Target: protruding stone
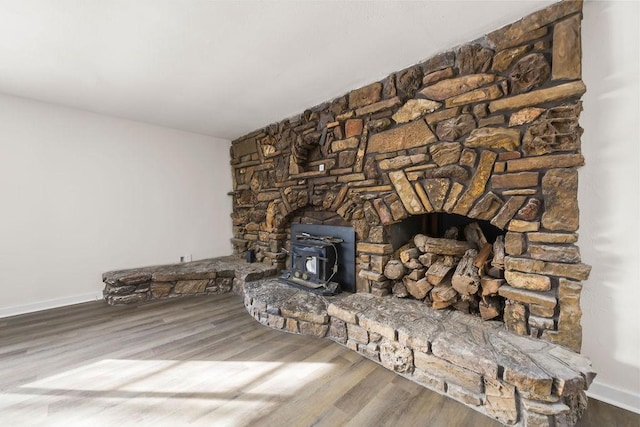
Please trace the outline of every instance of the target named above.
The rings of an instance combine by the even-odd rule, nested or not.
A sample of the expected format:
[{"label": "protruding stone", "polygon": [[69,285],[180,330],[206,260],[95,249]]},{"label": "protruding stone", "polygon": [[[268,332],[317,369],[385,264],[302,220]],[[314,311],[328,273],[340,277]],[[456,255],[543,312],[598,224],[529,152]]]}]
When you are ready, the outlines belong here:
[{"label": "protruding stone", "polygon": [[514,151],[520,144],[520,131],[516,129],[497,128],[479,128],[472,131],[470,136],[464,142],[465,146],[470,147],[478,147],[496,149],[502,148],[508,151]]},{"label": "protruding stone", "polygon": [[503,91],[499,85],[494,85],[487,87],[478,89],[446,99],[445,104],[446,108],[478,102],[494,100],[501,97],[503,95]]},{"label": "protruding stone", "polygon": [[450,184],[450,180],[446,178],[439,178],[435,179],[428,179],[424,180],[422,184],[427,194],[432,205],[436,211],[441,210],[443,206],[445,198],[449,189]]},{"label": "protruding stone", "polygon": [[447,165],[457,163],[460,157],[462,149],[461,144],[453,142],[451,143],[442,143],[434,144],[429,147],[429,152],[434,161],[437,165],[441,167]]},{"label": "protruding stone", "polygon": [[526,273],[522,273],[514,271],[505,271],[505,278],[508,284],[516,288],[537,291],[549,291],[551,288],[550,278],[548,276]]},{"label": "protruding stone", "polygon": [[552,80],[565,79],[581,79],[581,61],[582,55],[580,34],[581,30],[580,15],[575,15],[565,20],[556,23],[554,27],[553,41]]},{"label": "protruding stone", "polygon": [[421,146],[425,146],[436,141],[436,137],[431,131],[423,120],[416,120],[416,121],[381,132],[370,136],[367,151],[372,152],[384,153],[389,152],[402,150]]},{"label": "protruding stone", "polygon": [[462,150],[461,156],[459,162],[460,165],[469,167],[470,168],[475,168],[475,163],[477,156],[475,150],[467,148],[466,148]]},{"label": "protruding stone", "polygon": [[526,310],[524,305],[518,302],[510,300],[505,301],[504,316],[505,328],[509,331],[519,335],[527,335],[528,331],[526,317]]},{"label": "protruding stone", "polygon": [[419,87],[421,86],[423,74],[420,66],[417,65],[396,73],[396,88],[399,94],[404,96],[405,98],[412,98]]},{"label": "protruding stone", "polygon": [[423,213],[427,213],[424,208],[407,177],[403,171],[395,171],[389,173],[389,178],[394,186],[406,210],[411,214],[415,215]]},{"label": "protruding stone", "polygon": [[480,161],[465,193],[460,198],[453,211],[455,213],[461,215],[466,215],[477,198],[483,193],[497,157],[497,153],[490,151],[483,151],[480,157]]},{"label": "protruding stone", "polygon": [[548,262],[524,258],[505,257],[505,268],[507,269],[553,276],[558,276],[580,280],[587,280],[592,267],[585,264],[571,264]]},{"label": "protruding stone", "polygon": [[425,170],[424,175],[425,179],[442,178],[451,178],[458,181],[462,182],[466,181],[469,177],[469,173],[466,169],[461,166],[454,164],[441,167]]},{"label": "protruding stone", "polygon": [[509,299],[523,303],[527,303],[537,304],[545,307],[552,308],[556,306],[557,302],[556,298],[549,293],[538,292],[515,288],[507,285],[504,285],[499,288],[498,293],[499,295]]},{"label": "protruding stone", "polygon": [[350,109],[354,109],[375,103],[381,100],[382,83],[377,82],[367,86],[354,90],[349,93],[348,99]]},{"label": "protruding stone", "polygon": [[438,70],[444,69],[450,67],[454,66],[455,57],[455,53],[452,51],[448,51],[436,55],[425,61],[422,65],[423,70],[425,74],[428,74]]},{"label": "protruding stone", "polygon": [[484,47],[479,44],[465,44],[457,50],[456,59],[456,65],[461,75],[462,74],[468,74],[488,71],[490,68],[493,55],[493,51]]},{"label": "protruding stone", "polygon": [[450,67],[445,69],[436,71],[430,73],[425,75],[422,82],[426,86],[431,85],[445,79],[453,78],[455,74],[454,69]]},{"label": "protruding stone", "polygon": [[203,293],[205,290],[209,280],[186,280],[184,281],[178,281],[174,288],[174,293],[179,294],[190,294]]},{"label": "protruding stone", "polygon": [[532,233],[528,233],[527,237],[530,242],[541,243],[576,243],[578,240],[578,235],[574,233],[557,233],[537,232]]},{"label": "protruding stone", "polygon": [[350,119],[345,122],[345,137],[348,138],[361,135],[363,128],[363,123],[362,119]]},{"label": "protruding stone", "polygon": [[489,105],[490,112],[495,112],[512,109],[516,109],[543,103],[560,100],[571,97],[580,96],[585,93],[586,87],[581,80],[552,87],[541,89],[534,91],[493,101]]},{"label": "protruding stone", "polygon": [[517,214],[517,218],[522,220],[531,221],[537,219],[539,214],[542,207],[542,204],[540,200],[535,198],[530,198],[524,206],[519,210]]},{"label": "protruding stone", "polygon": [[530,244],[529,249],[531,258],[546,261],[568,263],[575,263],[580,262],[581,259],[578,247],[573,245],[569,246],[561,246],[541,244]]},{"label": "protruding stone", "polygon": [[521,57],[531,49],[531,45],[525,45],[514,48],[506,49],[499,52],[494,56],[492,67],[492,71],[497,72],[504,72],[510,67],[513,62]]},{"label": "protruding stone", "polygon": [[497,189],[520,188],[528,188],[537,187],[539,176],[538,172],[521,172],[517,173],[511,173],[495,175],[491,176],[491,184],[492,188]]},{"label": "protruding stone", "polygon": [[468,217],[483,220],[491,220],[494,216],[502,206],[503,202],[501,198],[492,192],[488,192],[483,196],[478,201],[470,211],[469,210]]},{"label": "protruding stone", "polygon": [[427,98],[439,101],[443,101],[448,98],[468,92],[495,81],[496,76],[492,74],[473,74],[460,77],[442,80],[423,89],[419,93]]},{"label": "protruding stone", "polygon": [[383,339],[380,345],[380,358],[381,364],[390,370],[400,373],[409,373],[413,371],[413,355],[410,349],[394,341],[390,341],[386,339]]},{"label": "protruding stone", "polygon": [[390,109],[395,107],[401,103],[401,99],[397,96],[392,98],[383,100],[372,104],[361,107],[356,110],[355,115],[358,117],[367,116],[365,115],[376,113],[380,111]]},{"label": "protruding stone", "polygon": [[510,116],[509,127],[518,126],[531,122],[538,118],[545,110],[544,108],[529,107],[520,110]]},{"label": "protruding stone", "polygon": [[546,229],[556,231],[574,231],[578,229],[579,223],[579,212],[577,200],[577,196],[578,174],[576,170],[570,169],[552,169],[547,172],[542,179],[542,191],[544,199],[545,211],[542,216],[542,224]]},{"label": "protruding stone", "polygon": [[580,154],[561,154],[557,155],[552,155],[508,160],[507,165],[507,172],[514,172],[539,169],[560,168],[567,168],[580,166],[584,166],[584,157]]},{"label": "protruding stone", "polygon": [[406,123],[438,109],[442,104],[438,102],[427,99],[411,99],[404,104],[391,118],[398,123]]},{"label": "protruding stone", "polygon": [[523,254],[526,250],[526,244],[523,233],[507,232],[504,240],[505,252],[510,255],[519,255]]},{"label": "protruding stone", "polygon": [[534,88],[541,86],[549,77],[550,71],[550,67],[543,54],[537,53],[532,53],[521,58],[514,66],[509,76],[511,81],[512,94],[515,94],[527,92]]},{"label": "protruding stone", "polygon": [[573,104],[566,104],[556,107],[551,108],[544,113],[541,117],[528,127],[523,138],[523,152],[529,156],[546,154],[557,151],[574,151],[579,149],[580,145],[580,137],[582,134],[582,129],[579,125],[578,118],[582,109],[581,101]]},{"label": "protruding stone", "polygon": [[474,118],[469,114],[464,114],[439,122],[436,127],[436,133],[441,141],[454,141],[470,132],[477,127]]},{"label": "protruding stone", "polygon": [[534,221],[525,221],[516,219],[512,219],[507,226],[508,231],[523,232],[534,232],[539,230],[540,226],[540,222]]}]

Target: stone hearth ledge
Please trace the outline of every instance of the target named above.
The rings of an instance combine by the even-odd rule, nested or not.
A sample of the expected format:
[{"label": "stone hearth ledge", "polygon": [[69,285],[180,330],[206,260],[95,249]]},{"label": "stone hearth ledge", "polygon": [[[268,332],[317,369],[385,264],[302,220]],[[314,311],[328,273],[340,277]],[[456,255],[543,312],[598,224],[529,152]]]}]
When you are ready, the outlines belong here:
[{"label": "stone hearth ledge", "polygon": [[406,378],[427,388],[452,398],[506,425],[529,426],[570,426],[576,423],[586,407],[586,391],[595,376],[589,359],[563,346],[509,333],[501,322],[486,321],[454,311],[433,309],[418,301],[397,299],[391,296],[379,297],[367,293],[343,294],[333,297],[323,297],[282,284],[272,278],[245,282],[242,290],[246,309],[256,320],[268,327],[293,333],[328,338],[355,351]]},{"label": "stone hearth ledge", "polygon": [[234,290],[238,293],[244,282],[259,279],[277,274],[277,268],[258,263],[246,263],[242,258],[235,256],[228,256],[190,262],[113,271],[103,273],[102,279],[105,284],[103,292],[105,301],[111,305],[117,305],[137,303],[153,300],[193,295],[202,295],[227,293]]}]

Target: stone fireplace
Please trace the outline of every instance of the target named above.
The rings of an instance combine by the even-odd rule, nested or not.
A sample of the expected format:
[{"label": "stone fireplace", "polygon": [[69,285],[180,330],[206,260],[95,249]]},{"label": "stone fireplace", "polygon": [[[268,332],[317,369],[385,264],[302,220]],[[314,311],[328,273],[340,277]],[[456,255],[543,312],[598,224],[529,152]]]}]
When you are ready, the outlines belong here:
[{"label": "stone fireplace", "polygon": [[291,222],[353,226],[356,234],[356,291],[382,296],[391,294],[396,283],[384,275],[386,265],[399,254],[392,238],[394,227],[408,220],[426,223],[438,215],[455,215],[490,224],[504,234],[503,282],[496,292],[505,306],[502,317],[508,330],[581,350],[580,302],[581,282],[589,276],[590,267],[581,262],[577,244],[579,219],[577,197],[578,167],[585,163],[580,151],[580,98],[586,89],[581,79],[581,50],[580,37],[581,3],[565,0],[467,44],[442,53],[378,81],[234,140],[231,149],[233,180],[233,247],[238,255],[252,248],[261,262],[284,269]]}]

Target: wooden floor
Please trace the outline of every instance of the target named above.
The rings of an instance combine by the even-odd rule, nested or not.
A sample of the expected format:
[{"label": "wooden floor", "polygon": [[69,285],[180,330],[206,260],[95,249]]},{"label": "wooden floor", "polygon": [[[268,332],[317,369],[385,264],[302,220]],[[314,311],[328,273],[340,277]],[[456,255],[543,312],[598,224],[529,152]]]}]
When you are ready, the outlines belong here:
[{"label": "wooden floor", "polygon": [[[239,297],[231,295],[168,300],[135,307],[111,307],[101,302],[93,302],[0,320],[0,426],[125,426],[130,425],[171,426],[186,425],[227,426],[498,426],[496,422],[454,401],[429,391],[330,341],[271,330],[259,324],[246,313]],[[580,426],[639,426],[640,416],[592,400]]]}]

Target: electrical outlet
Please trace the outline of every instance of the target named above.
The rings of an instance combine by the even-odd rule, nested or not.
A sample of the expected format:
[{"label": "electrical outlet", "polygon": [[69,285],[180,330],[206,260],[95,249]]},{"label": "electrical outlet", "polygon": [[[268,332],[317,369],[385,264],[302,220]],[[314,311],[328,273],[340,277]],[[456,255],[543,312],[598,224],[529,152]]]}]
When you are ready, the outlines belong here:
[{"label": "electrical outlet", "polygon": [[192,260],[192,256],[191,254],[187,254],[187,255],[180,256],[180,262],[191,262]]},{"label": "electrical outlet", "polygon": [[320,164],[319,167],[319,171],[323,171],[325,170],[325,166],[324,164]]}]

